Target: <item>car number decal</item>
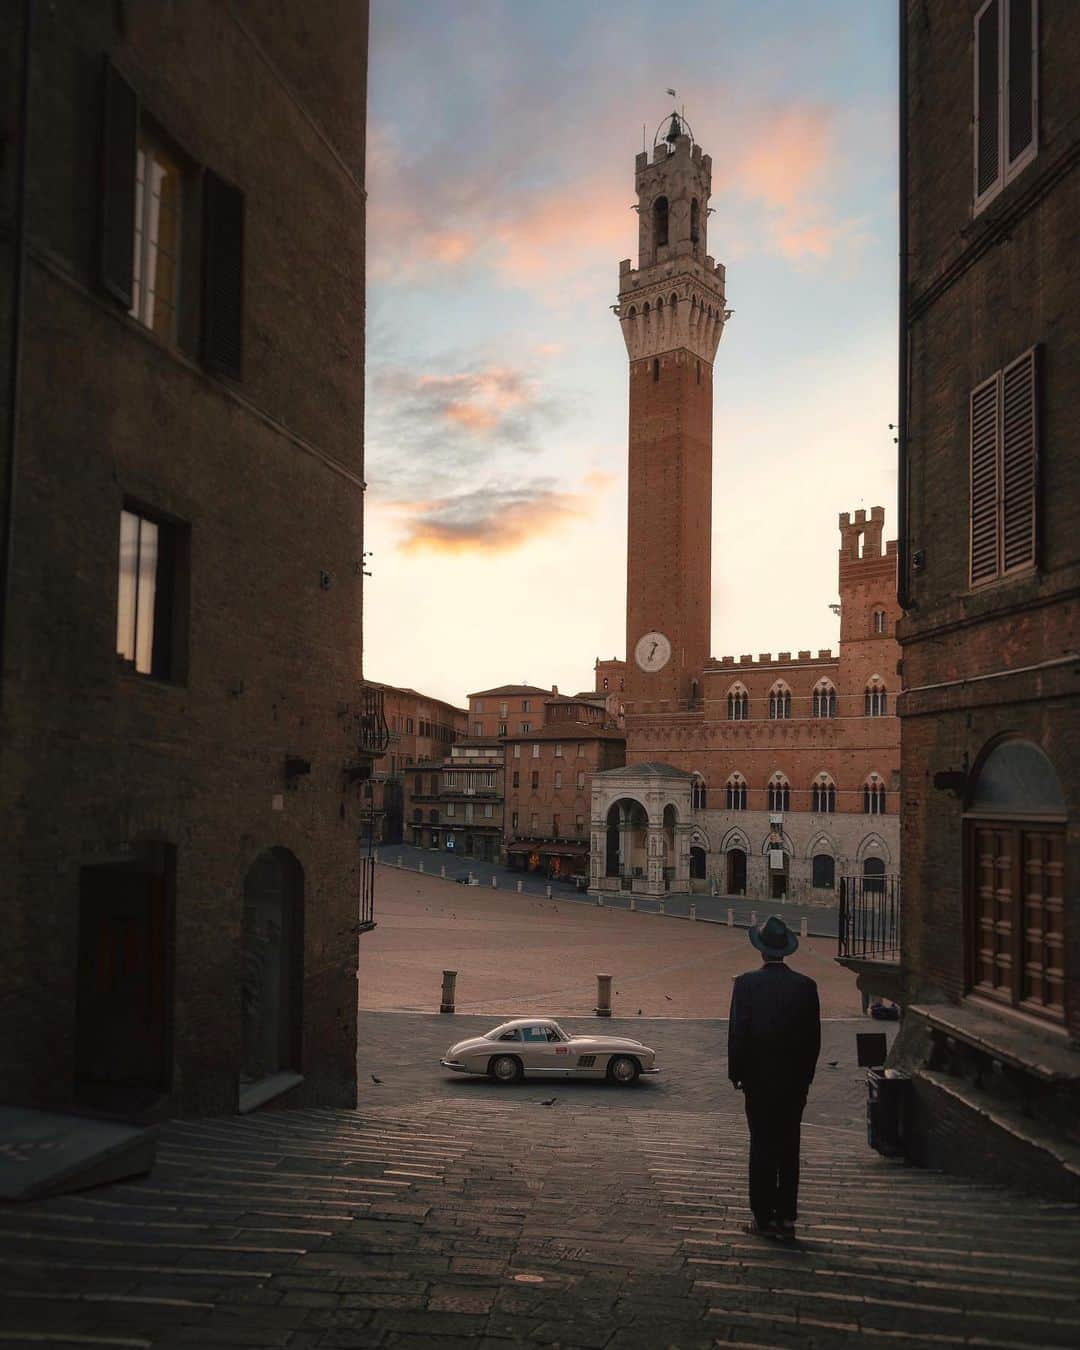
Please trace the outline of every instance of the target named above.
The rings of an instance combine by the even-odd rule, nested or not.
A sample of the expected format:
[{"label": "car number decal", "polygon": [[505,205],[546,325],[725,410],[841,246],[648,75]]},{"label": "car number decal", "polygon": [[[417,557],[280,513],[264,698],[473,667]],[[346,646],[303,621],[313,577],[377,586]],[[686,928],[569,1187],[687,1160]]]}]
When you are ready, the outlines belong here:
[{"label": "car number decal", "polygon": [[556,1055],[564,1055],[569,1053],[568,1047],[564,1046],[556,1046],[555,1051]]}]

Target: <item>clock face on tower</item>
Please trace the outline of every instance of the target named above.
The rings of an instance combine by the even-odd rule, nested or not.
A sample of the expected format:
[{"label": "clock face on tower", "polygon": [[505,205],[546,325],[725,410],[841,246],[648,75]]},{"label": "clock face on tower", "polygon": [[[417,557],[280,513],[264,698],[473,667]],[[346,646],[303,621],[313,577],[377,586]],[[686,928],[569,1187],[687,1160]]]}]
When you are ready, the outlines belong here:
[{"label": "clock face on tower", "polygon": [[665,635],[657,631],[650,631],[640,638],[635,647],[635,659],[638,665],[643,671],[653,673],[662,669],[671,657],[671,643]]}]

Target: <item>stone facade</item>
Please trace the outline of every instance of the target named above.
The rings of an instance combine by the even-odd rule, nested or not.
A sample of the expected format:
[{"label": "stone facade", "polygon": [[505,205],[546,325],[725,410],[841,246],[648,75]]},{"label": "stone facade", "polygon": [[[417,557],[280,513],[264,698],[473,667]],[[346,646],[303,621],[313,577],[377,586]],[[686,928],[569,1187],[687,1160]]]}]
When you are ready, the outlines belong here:
[{"label": "stone facade", "polygon": [[503,769],[504,753],[501,739],[468,737],[455,744],[448,755],[438,760],[416,763],[404,775],[404,841],[413,845],[486,861],[499,861],[502,850],[505,802]]},{"label": "stone facade", "polygon": [[[13,279],[24,276],[16,459],[1,504],[13,528],[3,625],[0,845],[7,936],[0,957],[0,1074],[6,1100],[157,1112],[233,1112],[254,1087],[265,1096],[292,1085],[287,1102],[354,1104],[362,782],[381,740],[378,700],[362,681],[364,245],[367,4],[345,3],[118,5],[111,0],[63,0],[37,9],[28,73],[19,68],[19,41],[4,43],[5,99],[31,81],[23,248],[19,254],[16,154],[0,159],[0,326],[8,343]],[[4,391],[14,352],[4,346]]]},{"label": "stone facade", "polygon": [[473,738],[488,739],[513,734],[523,734],[533,728],[543,725],[544,716],[543,709],[544,699],[558,694],[557,687],[544,688],[525,684],[500,686],[468,695],[469,713],[468,735]]},{"label": "stone facade", "polygon": [[[982,5],[973,0],[939,9],[929,30],[922,5],[910,0],[903,25],[904,135],[902,350],[907,353],[901,427],[901,597],[906,613],[899,629],[906,690],[901,699],[905,899],[902,966],[907,1011],[898,1056],[917,1073],[920,1102],[950,1097],[950,1112],[922,1111],[915,1148],[927,1163],[992,1172],[1020,1146],[1062,1180],[1080,1102],[1080,907],[1080,733],[1078,667],[1080,648],[1080,466],[1075,428],[1080,382],[1080,274],[1076,266],[1076,222],[1080,214],[1080,86],[1080,10],[1064,3]],[[977,1144],[955,1147],[958,1113],[977,1136]]]},{"label": "stone facade", "polygon": [[387,752],[377,760],[368,786],[373,840],[378,843],[402,842],[404,838],[404,788],[407,769],[417,763],[434,761],[449,755],[453,744],[468,734],[468,712],[444,701],[432,698],[407,687],[377,685],[383,692],[385,717],[388,733]]}]

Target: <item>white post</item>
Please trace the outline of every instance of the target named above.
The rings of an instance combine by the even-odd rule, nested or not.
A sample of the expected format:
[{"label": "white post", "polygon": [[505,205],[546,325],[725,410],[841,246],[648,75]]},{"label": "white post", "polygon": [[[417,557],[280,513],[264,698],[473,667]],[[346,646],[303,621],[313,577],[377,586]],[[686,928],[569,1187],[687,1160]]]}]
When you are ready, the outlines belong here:
[{"label": "white post", "polygon": [[523,892],[523,882],[519,879],[516,883],[516,889],[519,894]]},{"label": "white post", "polygon": [[758,920],[757,912],[752,910],[750,921],[751,926],[757,926]]},{"label": "white post", "polygon": [[546,887],[546,898],[551,899],[552,897],[552,888],[549,883]]},{"label": "white post", "polygon": [[658,911],[661,915],[665,913],[665,899],[661,897],[658,904]]},{"label": "white post", "polygon": [[425,869],[424,863],[422,860],[418,862],[417,869],[419,873],[423,873]]},{"label": "white post", "polygon": [[596,899],[596,903],[598,907],[602,907],[604,902],[603,899],[603,895],[600,893],[598,893]]},{"label": "white post", "polygon": [[689,918],[692,920],[696,920],[697,916],[695,903],[691,903],[689,907]]},{"label": "white post", "polygon": [[443,864],[440,868],[440,877],[444,879],[446,878],[446,868]]},{"label": "white post", "polygon": [[399,868],[403,867],[403,855],[398,855],[396,864]]},{"label": "white post", "polygon": [[727,925],[729,928],[734,926],[734,910],[730,906],[727,910]]},{"label": "white post", "polygon": [[636,897],[631,896],[629,902],[629,908],[631,912],[636,912]]},{"label": "white post", "polygon": [[801,918],[800,931],[800,936],[805,939],[808,935],[808,921],[805,916]]},{"label": "white post", "polygon": [[498,887],[498,881],[497,876],[493,874],[491,878],[491,886],[493,889]]}]

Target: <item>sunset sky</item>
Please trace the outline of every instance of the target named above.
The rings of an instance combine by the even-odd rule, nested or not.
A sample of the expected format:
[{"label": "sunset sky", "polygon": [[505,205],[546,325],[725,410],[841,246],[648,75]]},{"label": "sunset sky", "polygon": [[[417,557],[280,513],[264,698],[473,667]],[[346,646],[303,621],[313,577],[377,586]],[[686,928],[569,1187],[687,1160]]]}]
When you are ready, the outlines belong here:
[{"label": "sunset sky", "polygon": [[633,158],[670,110],[672,87],[714,169],[708,251],[726,265],[730,318],[717,354],[714,379],[713,655],[836,646],[837,513],[884,504],[888,537],[895,536],[896,285],[895,4],[888,0],[575,0],[373,0],[369,99],[366,540],[373,577],[366,583],[365,676],[459,702],[481,688],[520,680],[569,692],[592,687],[594,658],[625,655],[627,355],[614,315],[620,258],[637,258]]}]

